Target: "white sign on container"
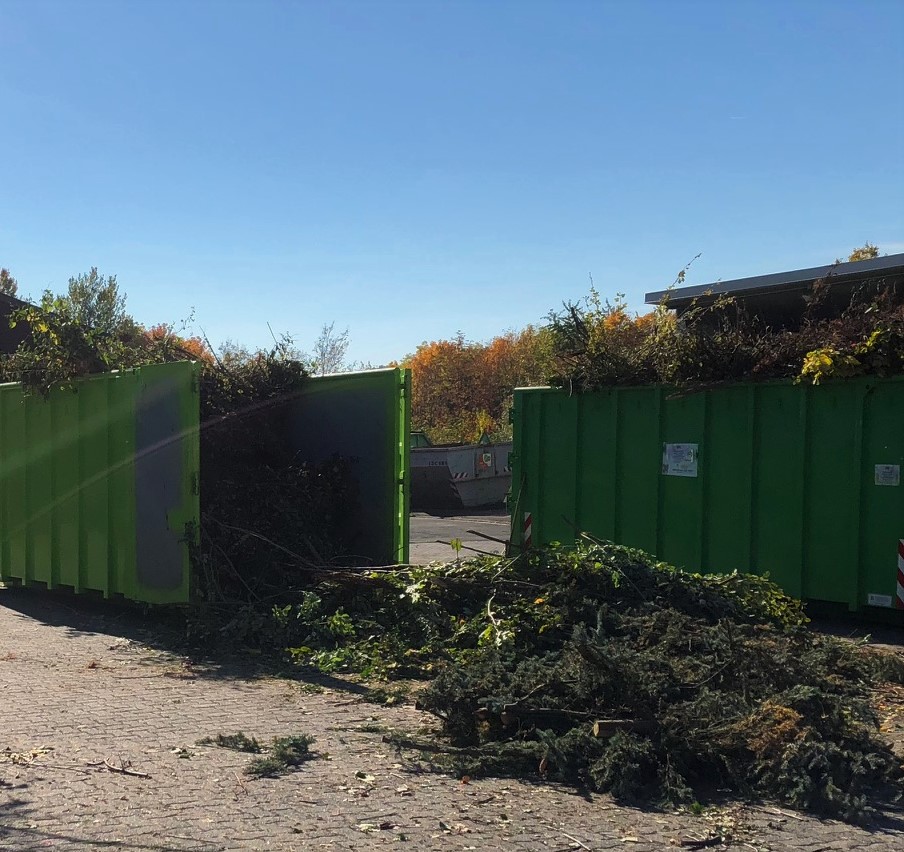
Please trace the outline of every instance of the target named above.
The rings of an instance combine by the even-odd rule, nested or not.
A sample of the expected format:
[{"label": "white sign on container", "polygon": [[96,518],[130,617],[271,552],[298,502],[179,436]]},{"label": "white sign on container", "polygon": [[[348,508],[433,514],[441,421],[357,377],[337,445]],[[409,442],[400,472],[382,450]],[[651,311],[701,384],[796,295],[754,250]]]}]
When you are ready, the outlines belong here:
[{"label": "white sign on container", "polygon": [[664,443],[662,454],[662,474],[670,476],[691,477],[698,477],[698,469],[699,445],[695,443]]},{"label": "white sign on container", "polygon": [[874,469],[875,473],[874,483],[878,486],[900,486],[900,466],[892,464],[876,464]]}]

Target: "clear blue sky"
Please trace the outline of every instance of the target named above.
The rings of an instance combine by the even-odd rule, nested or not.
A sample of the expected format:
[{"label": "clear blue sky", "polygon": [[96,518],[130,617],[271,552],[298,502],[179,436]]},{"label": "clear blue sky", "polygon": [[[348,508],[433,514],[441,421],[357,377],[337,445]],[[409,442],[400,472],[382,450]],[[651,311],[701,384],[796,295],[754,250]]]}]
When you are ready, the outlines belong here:
[{"label": "clear blue sky", "polygon": [[642,308],[644,292],[667,287],[683,264],[700,251],[688,284],[826,263],[870,239],[888,253],[904,251],[904,1],[756,0],[729,2],[531,0],[476,2],[262,2],[117,2],[0,0],[0,265],[9,267],[27,293],[64,287],[69,276],[93,266],[117,275],[136,319],[149,324],[194,315],[212,339],[267,345],[267,322],[308,347],[325,321],[350,329],[353,359],[381,364],[459,331],[476,341],[541,320],[549,310],[587,293],[589,272],[604,296],[624,292],[633,308]]}]

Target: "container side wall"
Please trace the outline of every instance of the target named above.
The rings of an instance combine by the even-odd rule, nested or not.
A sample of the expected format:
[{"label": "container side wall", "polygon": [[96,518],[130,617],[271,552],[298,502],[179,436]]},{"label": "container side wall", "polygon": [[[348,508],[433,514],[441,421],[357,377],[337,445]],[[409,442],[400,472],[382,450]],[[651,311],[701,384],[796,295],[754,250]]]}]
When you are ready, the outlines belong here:
[{"label": "container side wall", "polygon": [[703,549],[703,570],[751,572],[756,564],[753,551],[754,485],[755,424],[756,398],[751,388],[736,388],[710,396],[704,453],[702,458],[705,517],[705,525],[702,531]]},{"label": "container side wall", "polygon": [[619,403],[617,429],[619,439],[616,478],[617,501],[615,516],[615,540],[656,554],[658,550],[658,515],[662,449],[660,421],[660,407],[661,393],[657,388],[621,389],[618,395]]},{"label": "container side wall", "polygon": [[135,533],[136,524],[135,499],[135,441],[136,423],[135,396],[139,375],[133,371],[118,376],[116,382],[107,382],[109,420],[107,432],[107,448],[109,467],[107,486],[110,494],[116,497],[109,502],[109,533],[107,559],[108,563],[107,573],[110,595],[132,595],[129,580],[136,562]]},{"label": "container side wall", "polygon": [[874,601],[885,599],[895,603],[899,546],[904,537],[904,484],[900,480],[900,472],[904,465],[904,390],[900,384],[879,384],[868,390],[864,397],[864,425],[861,482],[862,494],[860,539],[861,583],[858,591],[860,605],[868,604],[872,595]]},{"label": "container side wall", "polygon": [[[753,471],[755,485],[753,518],[754,522],[752,570],[760,574],[766,574],[788,592],[799,598],[803,593],[802,585],[804,550],[804,508],[806,465],[806,440],[808,388],[788,386],[771,386],[757,389],[756,416],[757,429]],[[714,564],[710,570],[723,570]]]},{"label": "container side wall", "polygon": [[25,404],[24,409],[27,433],[30,450],[27,456],[26,471],[26,490],[25,501],[27,509],[28,540],[27,569],[31,582],[39,582],[52,589],[54,582],[52,564],[53,520],[53,476],[52,427],[51,418],[33,404]]},{"label": "container side wall", "polygon": [[[168,422],[180,451],[197,460],[199,408],[193,389],[196,366],[187,363],[156,366],[84,379],[68,389],[54,389],[47,398],[25,394],[17,384],[0,386],[0,576],[5,580],[125,597],[154,604],[188,601],[189,550],[185,527],[188,522],[198,527],[197,493],[186,488],[198,466],[182,464],[176,472],[157,455],[148,460],[142,489],[143,517],[142,552],[158,554],[153,558],[174,576],[158,573],[148,582],[137,556],[135,459],[154,441],[146,436],[160,423],[154,412],[136,407],[136,399],[152,385],[179,413]],[[153,497],[150,480],[166,480],[163,487],[179,495],[164,506],[146,511]],[[145,430],[141,451],[136,449],[136,422]],[[172,476],[178,475],[181,481],[173,486]]]},{"label": "container side wall", "polygon": [[543,540],[566,542],[574,540],[577,514],[577,491],[576,468],[579,450],[578,437],[578,402],[576,397],[549,393],[541,399],[541,431],[547,438],[538,460],[542,470],[543,489],[539,495],[537,516],[541,519]]},{"label": "container side wall", "polygon": [[860,456],[859,426],[862,410],[863,387],[859,382],[831,384],[810,391],[804,510],[804,564],[801,597],[857,605],[856,564],[859,520]]},{"label": "container side wall", "polygon": [[660,437],[659,460],[661,465],[665,445],[691,445],[696,447],[698,455],[696,474],[687,476],[669,475],[663,469],[658,477],[659,499],[655,511],[658,521],[656,554],[678,566],[699,572],[702,560],[702,534],[706,518],[703,506],[704,483],[712,464],[707,452],[705,428],[708,398],[704,392],[687,396],[657,401],[655,406],[660,408],[661,433]]},{"label": "container side wall", "polygon": [[578,431],[576,468],[577,490],[576,522],[581,530],[595,530],[597,535],[607,540],[614,540],[614,512],[616,497],[614,488],[617,465],[617,440],[616,417],[618,400],[617,391],[581,396],[577,398],[578,412],[576,427]]},{"label": "container side wall", "polygon": [[196,484],[198,480],[199,404],[195,390],[197,366],[189,363],[142,367],[135,396],[135,457],[134,470],[136,571],[125,580],[129,585],[128,597],[158,603],[187,602],[190,589],[190,543],[199,525],[199,508]]},{"label": "container side wall", "polygon": [[3,578],[18,579],[25,583],[30,581],[30,561],[28,557],[27,524],[29,511],[26,503],[28,456],[26,411],[18,388],[3,387],[0,391],[3,424],[1,449],[2,455],[2,477],[3,527],[1,532],[4,569]]},{"label": "container side wall", "polygon": [[[75,590],[79,585],[79,565],[81,561],[80,537],[80,484],[81,480],[79,447],[81,432],[81,424],[79,420],[79,401],[76,394],[67,390],[53,391],[50,413],[54,438],[54,541],[53,570],[56,583]],[[124,534],[131,534],[131,527]]]},{"label": "container side wall", "polygon": [[[512,506],[513,541],[520,542],[524,512],[531,512],[534,545],[573,540],[567,519],[599,537],[646,550],[685,568],[709,571],[750,571],[768,575],[794,597],[842,603],[852,608],[894,606],[899,545],[904,555],[904,486],[899,479],[904,460],[904,379],[834,381],[818,387],[780,383],[738,385],[678,396],[658,387],[612,389],[576,397],[550,389],[523,389],[515,392]],[[667,473],[663,453],[668,446],[679,454],[697,450],[696,472]]]},{"label": "container side wall", "polygon": [[396,504],[394,510],[396,517],[396,539],[394,543],[395,561],[406,565],[409,559],[411,495],[411,475],[410,452],[412,375],[410,369],[399,370],[398,381],[401,393],[395,408],[397,415],[398,447],[396,455]]},{"label": "container side wall", "polygon": [[109,525],[110,496],[108,490],[109,472],[107,432],[109,423],[108,380],[98,380],[81,383],[77,393],[81,438],[79,449],[81,480],[79,484],[80,546],[81,559],[79,577],[76,591],[91,590],[109,594],[107,548],[110,534]]}]

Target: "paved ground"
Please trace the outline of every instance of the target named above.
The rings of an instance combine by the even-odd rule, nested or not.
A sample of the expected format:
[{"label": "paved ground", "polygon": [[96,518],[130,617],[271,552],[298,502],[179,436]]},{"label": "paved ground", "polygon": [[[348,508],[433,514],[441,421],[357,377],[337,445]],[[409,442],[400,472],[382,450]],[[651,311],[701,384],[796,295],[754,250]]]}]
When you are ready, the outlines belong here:
[{"label": "paved ground", "polygon": [[[386,727],[416,732],[429,721],[412,707],[379,707],[362,699],[360,687],[337,680],[314,684],[254,677],[250,672],[203,666],[168,652],[158,627],[131,611],[22,591],[0,590],[0,807],[0,850],[152,850],[156,852],[209,852],[213,850],[411,849],[428,850],[634,850],[643,851],[675,849],[682,838],[705,837],[717,818],[735,833],[731,849],[833,851],[904,849],[904,819],[901,814],[886,817],[869,831],[764,807],[736,806],[706,817],[616,807],[606,796],[585,796],[551,785],[478,778],[465,783],[434,770],[416,754],[396,751],[381,741]],[[240,730],[259,739],[304,732],[314,736],[320,756],[289,776],[253,781],[242,775],[249,756],[196,743],[199,738]],[[104,760],[142,775],[115,773],[97,762]]]},{"label": "paved ground", "polygon": [[411,516],[410,543],[410,562],[414,564],[425,563],[438,560],[447,561],[455,557],[455,553],[449,543],[452,539],[459,539],[463,545],[461,556],[473,555],[475,550],[492,553],[503,553],[504,544],[473,534],[472,530],[495,539],[507,540],[510,534],[509,517],[504,508],[481,511],[471,510],[471,514],[441,516],[415,512]]}]

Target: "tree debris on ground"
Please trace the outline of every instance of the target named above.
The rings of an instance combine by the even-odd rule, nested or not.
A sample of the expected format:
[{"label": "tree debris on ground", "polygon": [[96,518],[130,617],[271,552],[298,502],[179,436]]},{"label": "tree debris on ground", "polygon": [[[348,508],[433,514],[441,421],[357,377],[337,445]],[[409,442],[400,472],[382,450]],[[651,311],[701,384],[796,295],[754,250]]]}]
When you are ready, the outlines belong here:
[{"label": "tree debris on ground", "polygon": [[[904,663],[897,657],[807,630],[803,608],[767,579],[750,575],[695,575],[656,561],[642,552],[602,542],[586,541],[576,548],[549,547],[518,558],[484,557],[442,565],[367,571],[354,579],[326,577],[271,614],[269,640],[288,649],[293,660],[332,671],[354,671],[372,675],[433,677],[419,696],[418,706],[439,718],[447,743],[438,748],[448,765],[467,775],[498,773],[562,781],[612,793],[617,799],[691,803],[713,789],[725,789],[851,820],[866,818],[876,804],[904,793],[901,762],[880,737],[870,689],[882,681],[904,682]],[[400,747],[421,747],[408,740]]]},{"label": "tree debris on ground", "polygon": [[254,778],[275,777],[285,774],[300,766],[304,762],[316,758],[318,755],[310,751],[310,746],[314,743],[314,738],[306,734],[299,734],[286,737],[278,737],[273,739],[267,754],[252,760],[244,770],[245,774]]},{"label": "tree debris on ground", "polygon": [[251,753],[259,753],[264,750],[256,738],[247,736],[241,731],[228,735],[218,734],[214,737],[205,737],[197,741],[196,745],[211,745],[226,749]]},{"label": "tree debris on ground", "polygon": [[283,737],[274,737],[269,746],[264,746],[254,737],[249,737],[240,731],[230,735],[218,734],[214,737],[205,737],[197,741],[197,745],[214,746],[230,750],[261,755],[255,758],[245,767],[244,774],[255,778],[276,777],[287,773],[309,760],[319,756],[310,750],[315,738],[306,734],[299,734]]}]

